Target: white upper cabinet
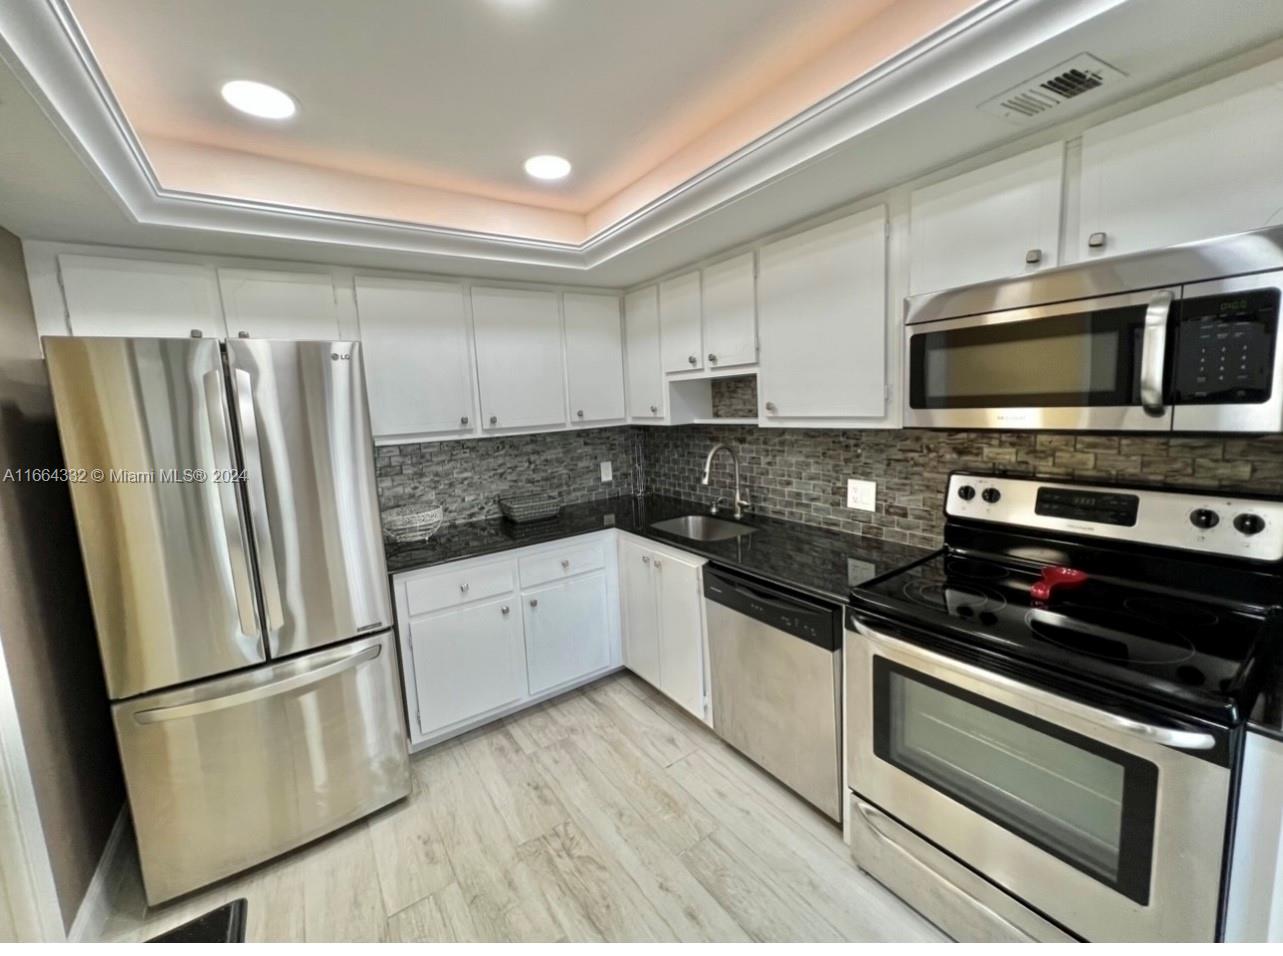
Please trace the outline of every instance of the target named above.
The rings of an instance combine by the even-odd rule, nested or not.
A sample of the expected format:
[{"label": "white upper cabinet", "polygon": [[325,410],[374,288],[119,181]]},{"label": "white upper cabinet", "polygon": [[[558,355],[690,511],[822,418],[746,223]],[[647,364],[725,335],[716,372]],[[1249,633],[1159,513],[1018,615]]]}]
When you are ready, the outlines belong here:
[{"label": "white upper cabinet", "polygon": [[1064,143],[1057,142],[913,191],[910,197],[910,255],[909,294],[914,295],[1030,272],[1059,264],[1062,184],[1064,175]]},{"label": "white upper cabinet", "polygon": [[758,283],[761,335],[761,361],[759,371],[759,413],[767,425],[797,419],[851,419],[880,418],[885,414],[886,313],[886,207],[879,206],[762,247]]},{"label": "white upper cabinet", "polygon": [[524,289],[474,287],[471,292],[483,429],[529,428],[565,424],[566,416],[561,325],[557,294],[549,292]]},{"label": "white upper cabinet", "polygon": [[1283,122],[1283,60],[1277,60],[1087,130],[1083,135],[1080,244],[1078,258],[1116,255],[1255,229],[1283,222]]},{"label": "white upper cabinet", "polygon": [[333,282],[329,274],[236,269],[218,269],[218,278],[228,334],[232,337],[244,336],[268,339],[321,340],[341,338]]},{"label": "white upper cabinet", "polygon": [[627,403],[630,418],[662,420],[665,413],[664,379],[661,367],[658,288],[651,286],[626,295],[624,302],[625,329],[628,376]]},{"label": "white upper cabinet", "polygon": [[751,365],[757,362],[757,335],[754,284],[754,254],[749,252],[702,270],[703,345],[708,368],[713,369],[730,366]]},{"label": "white upper cabinet", "polygon": [[215,271],[209,266],[66,254],[58,256],[58,266],[71,335],[89,336],[187,337],[196,329],[209,338],[225,336]]},{"label": "white upper cabinet", "polygon": [[566,365],[571,424],[623,420],[625,413],[620,298],[611,295],[567,293],[563,297]]},{"label": "white upper cabinet", "polygon": [[471,431],[475,419],[470,340],[463,289],[459,284],[359,276],[354,281],[373,432],[376,438]]},{"label": "white upper cabinet", "polygon": [[700,370],[704,368],[704,355],[702,346],[701,297],[700,272],[693,272],[662,282],[659,287],[659,306],[663,367],[665,373]]}]

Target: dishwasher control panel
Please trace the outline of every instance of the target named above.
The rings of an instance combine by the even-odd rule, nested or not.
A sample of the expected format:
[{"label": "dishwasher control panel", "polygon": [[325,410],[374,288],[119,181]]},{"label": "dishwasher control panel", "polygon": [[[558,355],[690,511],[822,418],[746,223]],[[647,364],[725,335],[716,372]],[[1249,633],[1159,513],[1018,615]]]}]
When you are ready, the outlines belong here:
[{"label": "dishwasher control panel", "polygon": [[841,609],[797,594],[789,590],[754,579],[704,566],[704,599],[722,605],[769,626],[828,650],[838,650],[841,646],[842,624]]}]

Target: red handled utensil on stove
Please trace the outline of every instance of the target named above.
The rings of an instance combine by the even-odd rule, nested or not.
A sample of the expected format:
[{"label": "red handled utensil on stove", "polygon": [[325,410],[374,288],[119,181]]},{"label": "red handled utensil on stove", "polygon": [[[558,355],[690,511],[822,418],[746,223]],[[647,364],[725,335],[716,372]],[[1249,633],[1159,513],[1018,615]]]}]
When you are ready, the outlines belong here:
[{"label": "red handled utensil on stove", "polygon": [[1030,594],[1033,600],[1041,602],[1049,602],[1057,590],[1077,588],[1087,581],[1089,576],[1084,572],[1073,568],[1062,566],[1049,566],[1042,569],[1041,580],[1031,585]]}]

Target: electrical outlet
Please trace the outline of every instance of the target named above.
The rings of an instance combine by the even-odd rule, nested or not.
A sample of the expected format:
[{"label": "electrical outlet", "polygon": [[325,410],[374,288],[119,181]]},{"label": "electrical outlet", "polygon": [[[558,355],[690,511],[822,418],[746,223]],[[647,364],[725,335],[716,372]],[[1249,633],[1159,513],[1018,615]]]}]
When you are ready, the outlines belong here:
[{"label": "electrical outlet", "polygon": [[848,508],[874,512],[876,504],[876,482],[856,479],[849,479],[847,485],[847,500],[846,504]]},{"label": "electrical outlet", "polygon": [[611,461],[607,460],[600,463],[601,482],[608,482],[613,480],[613,471]]}]

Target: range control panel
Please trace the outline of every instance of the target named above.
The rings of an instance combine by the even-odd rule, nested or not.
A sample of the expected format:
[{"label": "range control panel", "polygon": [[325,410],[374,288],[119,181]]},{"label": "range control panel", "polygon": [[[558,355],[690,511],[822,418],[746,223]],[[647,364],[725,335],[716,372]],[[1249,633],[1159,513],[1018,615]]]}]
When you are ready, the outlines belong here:
[{"label": "range control panel", "polygon": [[1283,560],[1283,501],[1144,488],[1106,488],[1034,479],[959,473],[950,477],[945,510],[950,517],[993,522],[1031,529],[1042,529],[1202,552],[1269,562]]}]

